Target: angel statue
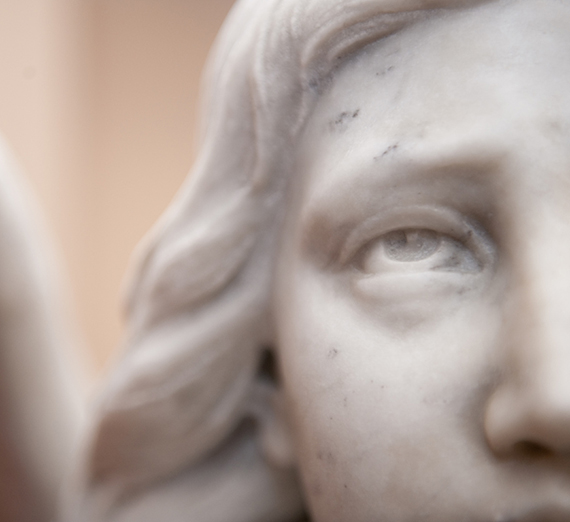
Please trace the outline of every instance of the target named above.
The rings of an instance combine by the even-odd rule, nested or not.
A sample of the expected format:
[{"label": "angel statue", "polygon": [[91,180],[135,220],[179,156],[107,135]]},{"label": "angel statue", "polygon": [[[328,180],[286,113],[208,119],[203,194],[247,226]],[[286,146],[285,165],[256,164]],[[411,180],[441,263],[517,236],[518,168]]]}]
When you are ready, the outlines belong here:
[{"label": "angel statue", "polygon": [[428,522],[570,522],[570,10],[566,0],[243,0],[236,3],[215,44],[206,73],[200,154],[186,184],[138,251],[128,302],[128,335],[125,353],[104,386],[68,496],[67,517],[72,522]]}]

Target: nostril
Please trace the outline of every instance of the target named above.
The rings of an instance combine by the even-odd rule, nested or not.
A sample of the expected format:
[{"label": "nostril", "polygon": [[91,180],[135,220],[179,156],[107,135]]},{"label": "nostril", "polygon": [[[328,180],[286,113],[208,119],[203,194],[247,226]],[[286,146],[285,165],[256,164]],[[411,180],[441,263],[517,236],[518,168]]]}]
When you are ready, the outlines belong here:
[{"label": "nostril", "polygon": [[500,458],[546,459],[564,455],[566,459],[570,457],[570,388],[563,390],[562,385],[558,385],[561,379],[550,379],[557,385],[543,384],[545,379],[522,386],[503,383],[490,397],[486,406],[484,421],[484,430],[488,445],[495,455]]},{"label": "nostril", "polygon": [[521,441],[517,442],[513,445],[513,453],[520,457],[533,458],[543,458],[551,456],[553,452],[547,447],[535,442],[526,440]]}]

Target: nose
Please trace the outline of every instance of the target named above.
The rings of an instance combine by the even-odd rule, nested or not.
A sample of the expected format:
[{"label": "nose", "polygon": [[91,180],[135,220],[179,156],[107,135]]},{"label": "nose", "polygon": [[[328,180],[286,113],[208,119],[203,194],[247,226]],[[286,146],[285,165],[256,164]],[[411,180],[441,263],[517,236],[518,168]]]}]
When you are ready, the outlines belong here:
[{"label": "nose", "polygon": [[[485,427],[488,443],[496,454],[502,456],[527,456],[570,455],[570,386],[555,375],[543,375],[544,384],[534,384],[501,386],[492,397],[486,411]],[[566,381],[570,380],[566,374]]]},{"label": "nose", "polygon": [[530,456],[563,455],[570,456],[570,246],[565,246],[569,241],[564,238],[562,243],[558,242],[554,251],[546,245],[534,243],[532,258],[512,283],[517,289],[510,293],[509,303],[505,308],[502,349],[504,353],[502,378],[487,403],[485,414],[485,431],[489,446],[498,456],[521,455]]}]

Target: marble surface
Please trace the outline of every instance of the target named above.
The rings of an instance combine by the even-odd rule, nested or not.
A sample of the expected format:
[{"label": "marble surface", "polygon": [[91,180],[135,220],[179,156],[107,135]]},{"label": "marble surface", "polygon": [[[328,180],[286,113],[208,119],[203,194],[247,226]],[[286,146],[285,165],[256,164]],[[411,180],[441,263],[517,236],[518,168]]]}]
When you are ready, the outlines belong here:
[{"label": "marble surface", "polygon": [[129,335],[124,355],[103,390],[68,510],[69,521],[294,522],[308,515],[313,522],[511,521],[546,522],[570,521],[570,94],[570,4],[560,0],[243,0],[235,6],[214,47],[206,76],[201,154],[186,184],[136,256],[129,299]]},{"label": "marble surface", "polygon": [[61,484],[69,469],[83,421],[84,397],[79,395],[79,368],[74,362],[70,333],[66,328],[65,317],[52,249],[47,240],[41,217],[6,143],[0,138],[0,424],[0,520],[7,522],[53,522],[57,516]]}]

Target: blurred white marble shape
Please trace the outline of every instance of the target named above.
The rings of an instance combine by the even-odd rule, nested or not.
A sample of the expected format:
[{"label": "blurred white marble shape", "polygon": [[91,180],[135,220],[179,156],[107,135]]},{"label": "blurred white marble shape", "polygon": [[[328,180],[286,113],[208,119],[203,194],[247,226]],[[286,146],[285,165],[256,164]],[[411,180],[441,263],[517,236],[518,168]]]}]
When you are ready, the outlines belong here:
[{"label": "blurred white marble shape", "polygon": [[70,333],[64,325],[64,312],[59,291],[59,276],[55,270],[53,253],[46,242],[46,233],[17,168],[4,142],[0,140],[0,434],[0,518],[7,522],[50,522],[56,519],[64,475],[69,472],[69,463],[76,445],[82,421],[85,396],[79,391],[77,357],[70,343]]},{"label": "blurred white marble shape", "polygon": [[129,301],[130,338],[124,356],[103,392],[85,458],[84,481],[74,501],[74,521],[294,522],[308,511],[314,522],[570,521],[570,54],[570,4],[559,0],[244,0],[237,5],[220,36],[208,69],[202,153],[185,187],[144,244]]}]

